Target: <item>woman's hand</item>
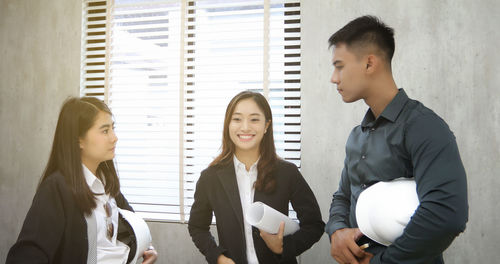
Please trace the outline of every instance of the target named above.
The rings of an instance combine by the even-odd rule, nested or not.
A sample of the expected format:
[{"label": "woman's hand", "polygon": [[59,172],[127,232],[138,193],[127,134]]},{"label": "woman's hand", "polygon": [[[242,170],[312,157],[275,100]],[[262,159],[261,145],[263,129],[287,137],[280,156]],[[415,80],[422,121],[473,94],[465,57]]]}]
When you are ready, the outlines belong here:
[{"label": "woman's hand", "polygon": [[149,250],[144,251],[143,256],[143,260],[142,264],[150,264],[155,263],[156,260],[158,255],[156,250],[155,250],[153,246],[151,246],[147,249]]},{"label": "woman's hand", "polygon": [[283,236],[285,223],[281,221],[278,233],[274,235],[266,232],[259,229],[260,231],[260,235],[266,244],[269,249],[276,254],[282,254],[283,250]]},{"label": "woman's hand", "polygon": [[231,259],[227,257],[222,254],[220,255],[219,256],[217,260],[217,264],[235,264],[235,262]]}]

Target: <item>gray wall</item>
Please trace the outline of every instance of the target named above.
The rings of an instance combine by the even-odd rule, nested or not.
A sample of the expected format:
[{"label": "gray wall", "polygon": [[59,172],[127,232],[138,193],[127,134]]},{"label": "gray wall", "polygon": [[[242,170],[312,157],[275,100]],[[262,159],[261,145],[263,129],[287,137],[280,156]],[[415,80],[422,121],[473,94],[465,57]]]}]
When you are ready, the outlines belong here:
[{"label": "gray wall", "polygon": [[[329,80],[331,72],[331,54],[327,47],[327,39],[336,30],[355,17],[364,14],[376,14],[396,29],[396,47],[393,68],[397,84],[405,89],[410,97],[421,101],[444,118],[455,133],[468,175],[469,189],[470,220],[466,230],[444,254],[448,263],[496,263],[495,245],[500,235],[496,223],[500,218],[497,203],[500,196],[495,187],[500,185],[498,156],[500,151],[500,104],[495,96],[500,95],[499,56],[493,44],[500,43],[500,36],[495,26],[500,24],[496,12],[500,7],[498,1],[435,1],[431,0],[409,1],[320,1],[302,0],[302,100],[303,136],[302,171],[316,194],[326,222],[332,192],[336,190],[344,157],[344,145],[351,128],[360,122],[366,110],[364,103],[344,104]],[[0,227],[0,262],[4,261],[8,250],[17,237],[48,155],[59,107],[66,96],[78,94],[80,57],[81,1],[71,0],[36,1],[32,0],[0,0],[0,155]],[[153,238],[161,258],[160,263],[203,263],[203,258],[191,242],[185,224],[150,222]],[[324,235],[321,241],[301,256],[301,263],[333,263],[330,257],[328,238]]]},{"label": "gray wall", "polygon": [[26,0],[0,0],[0,148],[0,232],[0,262],[4,263],[8,250],[16,239],[34,194],[36,186],[47,161],[60,105],[68,95],[78,95],[79,88],[80,60],[81,2],[76,0],[54,0],[48,1]]},{"label": "gray wall", "polygon": [[[466,232],[459,237],[445,253],[446,263],[498,263],[495,245],[499,240],[500,230],[496,224],[500,218],[498,203],[500,195],[496,187],[500,185],[499,170],[500,138],[499,134],[500,124],[500,78],[499,55],[497,45],[500,41],[498,11],[500,7],[499,1],[437,1],[431,0],[409,1],[317,1],[303,0],[302,5],[302,113],[303,131],[302,172],[308,179],[317,196],[326,222],[332,194],[337,188],[345,155],[344,146],[351,129],[361,121],[367,108],[363,102],[344,104],[334,87],[329,81],[333,69],[331,65],[331,51],[327,50],[327,41],[330,35],[355,17],[366,14],[374,14],[396,29],[396,50],[393,61],[393,70],[397,85],[404,88],[409,96],[422,102],[444,118],[455,133],[468,178],[470,215]],[[328,236],[324,236],[320,243],[302,256],[302,263],[330,263]]]}]

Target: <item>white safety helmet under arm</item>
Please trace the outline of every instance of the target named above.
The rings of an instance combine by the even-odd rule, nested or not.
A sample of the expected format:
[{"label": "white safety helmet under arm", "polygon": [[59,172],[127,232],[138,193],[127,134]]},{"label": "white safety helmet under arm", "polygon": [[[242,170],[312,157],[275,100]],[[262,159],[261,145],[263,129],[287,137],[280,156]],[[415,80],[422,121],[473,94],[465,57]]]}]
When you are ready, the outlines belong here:
[{"label": "white safety helmet under arm", "polygon": [[420,203],[416,191],[416,184],[413,178],[399,178],[392,181],[386,182],[379,182],[371,186],[362,192],[358,199],[356,207],[356,219],[360,230],[364,235],[377,242],[383,245],[388,246],[394,242],[397,238],[403,234],[404,229]]}]

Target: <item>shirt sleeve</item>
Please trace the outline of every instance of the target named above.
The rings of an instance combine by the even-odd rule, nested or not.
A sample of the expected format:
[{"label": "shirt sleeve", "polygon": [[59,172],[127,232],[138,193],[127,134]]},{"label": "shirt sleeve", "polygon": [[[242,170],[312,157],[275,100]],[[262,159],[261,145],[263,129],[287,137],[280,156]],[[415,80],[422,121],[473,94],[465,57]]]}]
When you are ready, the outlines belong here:
[{"label": "shirt sleeve", "polygon": [[444,121],[437,116],[429,114],[421,116],[408,123],[405,133],[405,144],[410,156],[417,187],[417,192],[420,203],[413,216],[400,237],[384,251],[374,256],[370,263],[429,263],[443,252],[460,232],[464,231],[468,216],[467,187],[465,170],[462,163],[454,136]]},{"label": "shirt sleeve", "polygon": [[10,264],[15,263],[53,263],[55,257],[64,232],[65,221],[63,204],[60,191],[57,183],[54,178],[48,178],[41,184],[36,193],[31,206],[26,217],[17,241],[10,250],[7,257],[6,263]]},{"label": "shirt sleeve", "polygon": [[329,219],[327,225],[326,223],[325,231],[328,235],[330,240],[332,234],[337,230],[349,227],[350,201],[351,192],[350,189],[350,180],[348,176],[348,171],[346,161],[342,172],[338,190],[334,193],[331,204],[329,214]]}]

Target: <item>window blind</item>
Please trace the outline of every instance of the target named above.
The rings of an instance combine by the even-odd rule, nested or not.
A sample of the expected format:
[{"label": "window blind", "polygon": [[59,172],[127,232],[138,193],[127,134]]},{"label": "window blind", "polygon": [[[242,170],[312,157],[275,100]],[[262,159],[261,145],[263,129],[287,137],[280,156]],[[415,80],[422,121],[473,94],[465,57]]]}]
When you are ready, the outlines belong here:
[{"label": "window blind", "polygon": [[85,0],[83,3],[82,40],[81,62],[81,77],[80,92],[82,96],[94,96],[104,101],[105,99],[106,49],[106,40],[108,8],[108,2],[101,0]]},{"label": "window blind", "polygon": [[[296,0],[242,0],[224,1],[220,0],[150,1],[128,0],[86,1],[85,21],[98,16],[89,10],[100,9],[89,5],[98,3],[108,8],[100,11],[107,23],[98,30],[87,31],[86,38],[97,38],[91,32],[100,32],[99,53],[86,53],[82,58],[82,95],[98,96],[106,100],[112,109],[116,125],[116,132],[119,139],[116,151],[117,166],[123,192],[135,210],[148,219],[184,222],[188,220],[196,183],[201,171],[210,163],[220,150],[225,109],[231,98],[240,91],[251,90],[263,93],[268,99],[273,112],[275,145],[279,156],[300,166],[300,3]],[[104,63],[98,72],[87,72],[92,62]],[[99,60],[87,56],[100,55]],[[88,41],[84,41],[84,46],[89,46]]]}]

